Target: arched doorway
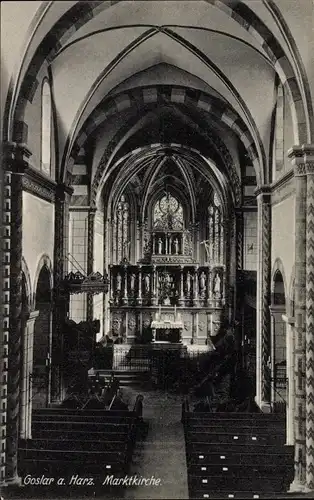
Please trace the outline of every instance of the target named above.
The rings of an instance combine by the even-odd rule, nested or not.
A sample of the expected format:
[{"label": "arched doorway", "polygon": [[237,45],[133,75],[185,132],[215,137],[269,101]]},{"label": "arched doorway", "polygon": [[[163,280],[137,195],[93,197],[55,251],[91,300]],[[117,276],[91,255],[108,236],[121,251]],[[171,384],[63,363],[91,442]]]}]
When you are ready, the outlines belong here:
[{"label": "arched doorway", "polygon": [[271,371],[271,404],[274,412],[282,412],[286,411],[287,401],[287,359],[286,336],[286,323],[283,317],[286,315],[286,307],[285,284],[282,270],[277,269],[273,275],[272,290],[272,303],[270,307],[271,317],[271,357],[270,361]]},{"label": "arched doorway", "polygon": [[39,312],[34,325],[33,371],[33,408],[44,407],[50,403],[50,390],[51,382],[50,369],[51,347],[51,272],[45,263],[41,268],[38,277],[35,298],[35,310]]}]

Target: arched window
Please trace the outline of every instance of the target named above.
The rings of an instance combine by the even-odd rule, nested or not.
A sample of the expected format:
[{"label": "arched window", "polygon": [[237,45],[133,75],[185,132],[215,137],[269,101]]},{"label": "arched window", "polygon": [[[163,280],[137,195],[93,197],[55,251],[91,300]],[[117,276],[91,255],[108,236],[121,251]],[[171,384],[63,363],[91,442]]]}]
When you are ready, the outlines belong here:
[{"label": "arched window", "polygon": [[275,129],[275,178],[278,178],[283,173],[284,167],[284,93],[282,84],[279,84],[277,92],[276,114]]},{"label": "arched window", "polygon": [[51,93],[50,86],[47,80],[45,80],[42,87],[42,105],[41,128],[41,171],[47,175],[51,176]]},{"label": "arched window", "polygon": [[165,230],[182,230],[184,226],[183,208],[177,199],[167,192],[162,198],[157,201],[154,207],[153,214],[153,225],[154,229]]},{"label": "arched window", "polygon": [[129,204],[126,199],[125,195],[122,195],[115,211],[113,225],[112,229],[113,233],[113,259],[116,263],[120,263],[122,259],[126,258],[128,261],[130,258],[130,217]]}]

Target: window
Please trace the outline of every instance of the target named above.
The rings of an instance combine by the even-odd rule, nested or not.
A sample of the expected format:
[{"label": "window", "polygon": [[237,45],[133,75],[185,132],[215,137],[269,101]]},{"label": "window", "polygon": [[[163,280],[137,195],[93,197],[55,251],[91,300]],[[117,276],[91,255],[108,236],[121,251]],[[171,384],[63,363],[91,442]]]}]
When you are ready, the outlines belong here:
[{"label": "window", "polygon": [[120,263],[124,258],[128,260],[130,259],[130,221],[129,204],[126,199],[124,195],[122,195],[118,204],[114,215],[113,228],[113,257],[116,263]]},{"label": "window", "polygon": [[41,171],[47,175],[51,176],[51,93],[50,86],[47,80],[45,80],[42,87],[42,114],[41,121],[42,119],[41,128]]},{"label": "window", "polygon": [[153,212],[153,225],[154,229],[165,230],[182,230],[184,225],[183,222],[183,210],[182,206],[177,199],[168,193],[160,199],[159,199],[155,205]]},{"label": "window", "polygon": [[219,265],[223,264],[224,239],[223,224],[223,217],[221,203],[219,197],[215,192],[213,202],[208,208],[208,237],[209,249],[208,247],[209,254],[207,258],[214,264]]},{"label": "window", "polygon": [[277,98],[276,111],[275,134],[275,163],[276,167],[275,178],[278,178],[278,173],[282,171],[284,167],[284,97],[283,86],[280,84],[278,87]]}]

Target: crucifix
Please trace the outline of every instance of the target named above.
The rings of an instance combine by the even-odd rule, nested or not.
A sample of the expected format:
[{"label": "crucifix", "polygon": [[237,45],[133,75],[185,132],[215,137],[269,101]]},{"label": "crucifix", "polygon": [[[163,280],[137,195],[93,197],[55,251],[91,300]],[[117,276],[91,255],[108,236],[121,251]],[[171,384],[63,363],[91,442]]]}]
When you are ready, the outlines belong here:
[{"label": "crucifix", "polygon": [[205,240],[200,243],[201,245],[202,243],[205,247],[206,255],[208,264],[212,259],[213,251],[213,247],[211,242],[209,241],[211,240]]}]

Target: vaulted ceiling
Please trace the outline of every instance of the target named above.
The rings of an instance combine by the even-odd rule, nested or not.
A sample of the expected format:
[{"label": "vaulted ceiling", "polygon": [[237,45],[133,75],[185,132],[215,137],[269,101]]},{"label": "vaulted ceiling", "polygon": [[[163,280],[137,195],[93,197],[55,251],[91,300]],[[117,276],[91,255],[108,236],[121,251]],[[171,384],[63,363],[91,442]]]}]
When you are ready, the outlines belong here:
[{"label": "vaulted ceiling", "polygon": [[[95,174],[109,144],[115,161],[133,149],[137,143],[142,146],[155,142],[181,142],[200,149],[208,132],[224,142],[238,170],[242,159],[235,151],[243,147],[255,168],[259,184],[267,182],[277,84],[281,80],[290,99],[296,142],[311,142],[311,128],[312,104],[308,83],[312,76],[310,67],[309,42],[303,35],[299,25],[303,8],[304,25],[308,27],[311,14],[311,0],[279,0],[245,0],[182,0],[178,1],[136,1],[46,2],[38,11],[30,43],[25,51],[18,78],[12,91],[11,110],[17,104],[24,77],[39,70],[44,60],[48,61],[53,93],[56,121],[60,178],[65,177],[81,148],[89,152],[91,176]],[[132,95],[139,89],[143,93],[142,102]]]}]

